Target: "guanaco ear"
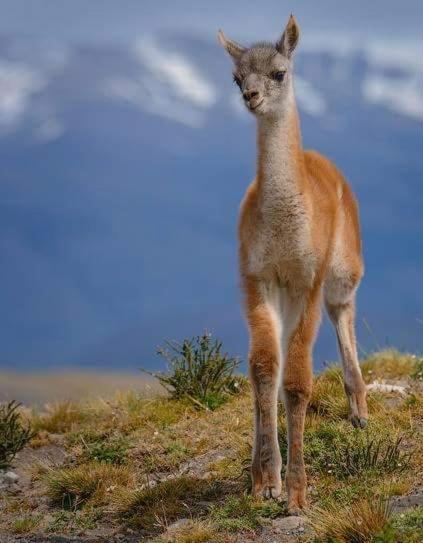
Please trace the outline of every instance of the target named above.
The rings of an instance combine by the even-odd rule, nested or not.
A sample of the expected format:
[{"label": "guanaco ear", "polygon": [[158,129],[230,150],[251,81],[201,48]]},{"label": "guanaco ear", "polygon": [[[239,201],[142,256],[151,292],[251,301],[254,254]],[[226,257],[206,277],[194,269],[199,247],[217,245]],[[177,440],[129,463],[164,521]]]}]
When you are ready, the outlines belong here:
[{"label": "guanaco ear", "polygon": [[276,44],[276,48],[280,53],[288,58],[290,58],[299,41],[299,37],[300,33],[299,26],[293,14],[291,14],[285,29],[280,39]]},{"label": "guanaco ear", "polygon": [[223,46],[235,62],[239,61],[242,55],[247,49],[236,42],[231,40],[226,37],[222,30],[219,30],[218,35],[218,39],[219,43]]}]

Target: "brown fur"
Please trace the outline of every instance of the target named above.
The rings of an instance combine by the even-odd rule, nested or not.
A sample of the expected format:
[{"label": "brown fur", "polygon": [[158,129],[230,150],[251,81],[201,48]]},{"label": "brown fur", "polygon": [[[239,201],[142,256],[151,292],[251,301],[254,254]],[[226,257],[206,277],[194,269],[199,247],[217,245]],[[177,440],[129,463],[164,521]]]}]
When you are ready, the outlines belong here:
[{"label": "brown fur", "polygon": [[[364,426],[367,418],[366,391],[358,364],[354,331],[355,291],[363,273],[360,232],[357,203],[347,182],[331,161],[314,151],[303,151],[298,116],[293,97],[290,57],[298,39],[300,29],[292,16],[275,52],[267,45],[260,44],[248,50],[237,45],[236,56],[232,52],[235,46],[222,34],[218,37],[235,61],[240,87],[247,105],[258,117],[258,156],[257,177],[248,188],[241,207],[239,223],[239,256],[242,287],[245,297],[245,311],[250,333],[249,367],[254,396],[255,420],[255,439],[252,464],[253,494],[276,499],[281,493],[281,459],[277,435],[277,392],[282,385],[286,407],[288,435],[288,458],[286,477],[289,510],[293,512],[306,505],[306,477],[303,458],[303,436],[305,415],[312,388],[312,348],[320,320],[322,297],[335,326],[345,374],[345,388],[349,402],[351,420],[355,426]],[[275,69],[286,70],[285,82],[271,80]]]}]

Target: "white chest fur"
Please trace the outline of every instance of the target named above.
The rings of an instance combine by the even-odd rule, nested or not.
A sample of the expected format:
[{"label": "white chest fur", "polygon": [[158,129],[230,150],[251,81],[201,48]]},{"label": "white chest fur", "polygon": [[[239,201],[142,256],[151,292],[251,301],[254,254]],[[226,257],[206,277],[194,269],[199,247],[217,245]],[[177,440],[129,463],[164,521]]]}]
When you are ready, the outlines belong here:
[{"label": "white chest fur", "polygon": [[276,272],[282,281],[288,280],[292,274],[309,275],[312,265],[311,256],[310,229],[306,206],[298,181],[298,170],[294,161],[293,149],[286,119],[281,118],[276,120],[261,119],[258,126],[259,134],[259,180],[260,184],[259,207],[259,219],[255,227],[255,236],[251,242],[249,254],[249,271],[254,274],[264,274]]}]

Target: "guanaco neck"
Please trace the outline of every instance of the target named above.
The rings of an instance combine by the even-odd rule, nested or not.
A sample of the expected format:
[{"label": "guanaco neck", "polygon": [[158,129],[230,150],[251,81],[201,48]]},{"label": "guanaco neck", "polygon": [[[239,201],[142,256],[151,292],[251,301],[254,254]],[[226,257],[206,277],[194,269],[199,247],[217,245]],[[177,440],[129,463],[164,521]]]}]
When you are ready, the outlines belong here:
[{"label": "guanaco neck", "polygon": [[276,199],[279,205],[285,203],[280,200],[286,200],[286,204],[293,201],[294,196],[302,193],[302,177],[303,155],[299,121],[297,109],[292,85],[285,109],[276,117],[257,117],[257,144],[258,148],[257,169],[257,177],[259,189],[262,198],[270,203]]}]

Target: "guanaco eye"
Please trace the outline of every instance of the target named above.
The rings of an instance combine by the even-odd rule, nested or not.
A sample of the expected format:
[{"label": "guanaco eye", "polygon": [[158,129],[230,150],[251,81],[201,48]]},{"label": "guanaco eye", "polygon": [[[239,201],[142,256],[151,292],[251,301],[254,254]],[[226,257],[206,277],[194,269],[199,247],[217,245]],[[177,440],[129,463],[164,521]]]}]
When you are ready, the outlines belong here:
[{"label": "guanaco eye", "polygon": [[277,71],[272,74],[272,78],[277,81],[280,82],[282,82],[285,76],[286,71]]},{"label": "guanaco eye", "polygon": [[241,89],[242,82],[241,81],[241,80],[238,76],[234,75],[233,78],[235,84]]}]

